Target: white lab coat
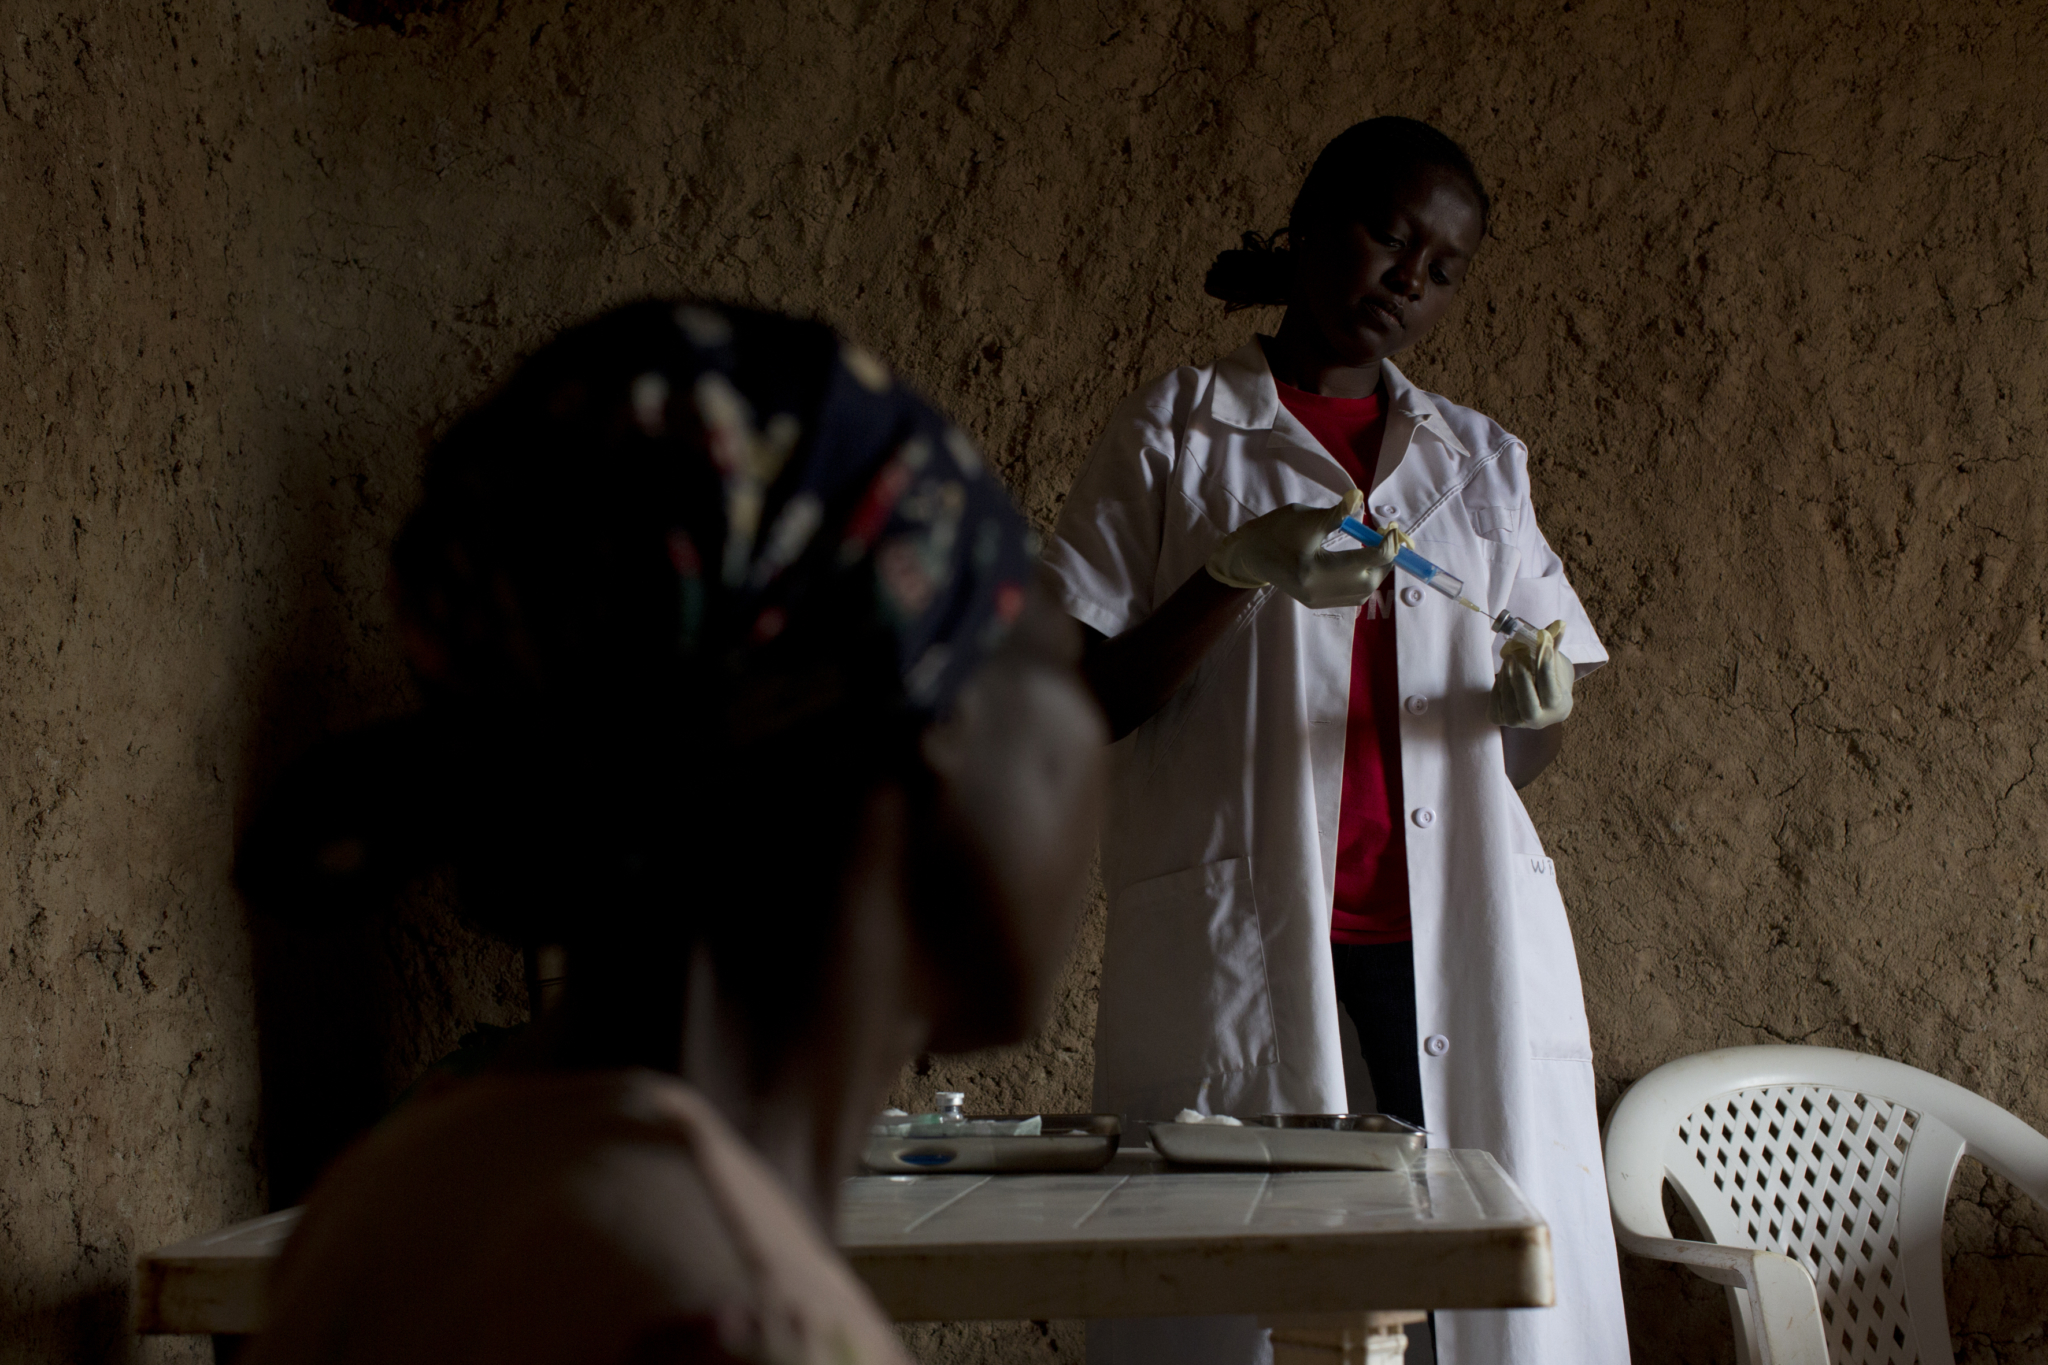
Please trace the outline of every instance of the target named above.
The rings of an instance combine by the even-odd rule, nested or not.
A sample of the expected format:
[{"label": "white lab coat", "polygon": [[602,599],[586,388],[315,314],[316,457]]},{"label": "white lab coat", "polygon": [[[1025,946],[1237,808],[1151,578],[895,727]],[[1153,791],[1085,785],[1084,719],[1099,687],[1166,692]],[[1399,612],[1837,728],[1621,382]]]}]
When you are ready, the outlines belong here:
[{"label": "white lab coat", "polygon": [[[1191,1106],[1218,1113],[1339,1112],[1348,1109],[1329,941],[1355,608],[1311,611],[1270,587],[1256,594],[1173,700],[1111,750],[1112,796],[1101,856],[1110,904],[1096,1037],[1095,1108],[1145,1121]],[[1401,755],[1423,1097],[1433,1145],[1491,1150],[1552,1226],[1558,1307],[1437,1315],[1440,1365],[1613,1365],[1629,1358],[1597,1129],[1589,1037],[1571,934],[1550,860],[1504,770],[1500,732],[1485,716],[1499,651],[1481,618],[1397,574]],[[1328,507],[1353,485],[1341,466],[1283,406],[1257,341],[1206,367],[1179,368],[1119,407],[1069,498],[1045,557],[1071,615],[1109,637],[1136,626],[1204,563],[1219,537],[1288,502]],[[1375,520],[1397,519],[1423,555],[1465,579],[1467,597],[1540,624],[1565,620],[1564,649],[1582,677],[1607,656],[1531,510],[1524,445],[1488,418],[1417,389],[1387,363],[1389,411],[1378,482],[1367,501]]]}]

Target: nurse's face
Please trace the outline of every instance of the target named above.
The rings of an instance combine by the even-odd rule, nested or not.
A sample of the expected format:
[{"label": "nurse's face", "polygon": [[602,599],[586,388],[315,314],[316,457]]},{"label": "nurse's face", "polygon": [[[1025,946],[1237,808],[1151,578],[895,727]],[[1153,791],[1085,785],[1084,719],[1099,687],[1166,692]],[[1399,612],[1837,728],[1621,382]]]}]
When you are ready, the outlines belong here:
[{"label": "nurse's face", "polygon": [[1443,168],[1422,165],[1390,184],[1382,198],[1368,202],[1354,221],[1313,226],[1294,235],[1297,266],[1291,309],[1302,310],[1312,322],[1305,338],[1321,345],[1325,364],[1353,367],[1371,366],[1419,341],[1449,309],[1481,240],[1483,224],[1479,205],[1465,179]]},{"label": "nurse's face", "polygon": [[949,719],[925,732],[924,758],[940,784],[935,818],[913,870],[912,901],[933,973],[934,1050],[951,1051],[1015,1041],[1041,1022],[1078,923],[1101,812],[1106,729],[1098,705],[1079,677],[1080,633],[1041,588],[1034,588],[1008,640],[963,690]]}]

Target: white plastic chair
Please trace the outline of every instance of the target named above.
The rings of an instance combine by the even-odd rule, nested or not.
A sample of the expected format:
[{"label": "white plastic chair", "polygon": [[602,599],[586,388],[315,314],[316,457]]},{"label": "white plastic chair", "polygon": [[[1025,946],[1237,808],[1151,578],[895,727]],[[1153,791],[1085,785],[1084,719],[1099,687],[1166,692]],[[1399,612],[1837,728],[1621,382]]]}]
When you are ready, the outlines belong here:
[{"label": "white plastic chair", "polygon": [[[1759,1046],[1711,1051],[1663,1065],[1631,1086],[1609,1116],[1604,1140],[1609,1192],[1619,1244],[1633,1254],[1685,1264],[1705,1278],[1728,1286],[1743,1365],[1953,1365],[1942,1285],[1941,1235],[1947,1192],[1958,1163],[1967,1154],[2048,1206],[2048,1138],[1981,1096],[1907,1065],[1834,1048]],[[1712,1243],[1673,1240],[1662,1208],[1666,1179]]]}]

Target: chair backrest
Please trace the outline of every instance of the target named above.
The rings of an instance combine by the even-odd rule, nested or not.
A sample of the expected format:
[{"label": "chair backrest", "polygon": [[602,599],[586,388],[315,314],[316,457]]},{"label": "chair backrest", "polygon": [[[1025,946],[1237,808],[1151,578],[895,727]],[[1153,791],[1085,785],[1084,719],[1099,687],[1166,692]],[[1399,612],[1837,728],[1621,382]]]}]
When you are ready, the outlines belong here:
[{"label": "chair backrest", "polygon": [[[1941,1280],[1941,1230],[1948,1188],[1961,1157],[1972,1156],[2048,1205],[2048,1139],[1983,1097],[1923,1071],[1877,1057],[1827,1048],[1764,1045],[1705,1053],[1670,1063],[1642,1078],[1624,1096],[1609,1118],[1606,1149],[1610,1196],[1621,1241],[1671,1237],[1661,1199],[1666,1179],[1711,1240],[1779,1252],[1798,1261],[1815,1279],[1832,1365],[1953,1365]],[[1750,1339],[1746,1296],[1731,1294],[1745,1360]]]}]

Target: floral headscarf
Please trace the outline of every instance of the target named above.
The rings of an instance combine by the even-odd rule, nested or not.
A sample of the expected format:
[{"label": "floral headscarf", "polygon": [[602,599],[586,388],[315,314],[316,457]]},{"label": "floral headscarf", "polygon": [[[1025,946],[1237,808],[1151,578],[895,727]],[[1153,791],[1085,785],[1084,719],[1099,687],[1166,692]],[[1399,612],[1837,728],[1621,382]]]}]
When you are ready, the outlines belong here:
[{"label": "floral headscarf", "polygon": [[615,689],[623,677],[717,686],[728,698],[735,737],[775,727],[852,688],[871,694],[876,679],[852,676],[849,659],[885,655],[898,704],[916,716],[940,714],[1021,609],[1037,540],[968,437],[898,381],[871,355],[816,324],[731,306],[653,301],[628,306],[563,335],[527,362],[499,395],[455,428],[436,453],[423,506],[402,537],[395,559],[414,611],[458,686],[480,693],[533,688],[566,695]]},{"label": "floral headscarf", "polygon": [[717,840],[721,812],[742,812],[758,827],[790,816],[774,784],[837,772],[873,779],[917,752],[906,740],[946,710],[1022,609],[1037,539],[967,437],[866,353],[818,324],[726,305],[648,300],[560,334],[436,446],[422,502],[393,547],[412,648],[430,695],[425,713],[334,739],[287,771],[243,844],[240,879],[255,901],[300,912],[362,908],[445,858],[461,871],[472,917],[511,938],[555,931],[542,923],[592,904],[660,901],[681,839]]}]

